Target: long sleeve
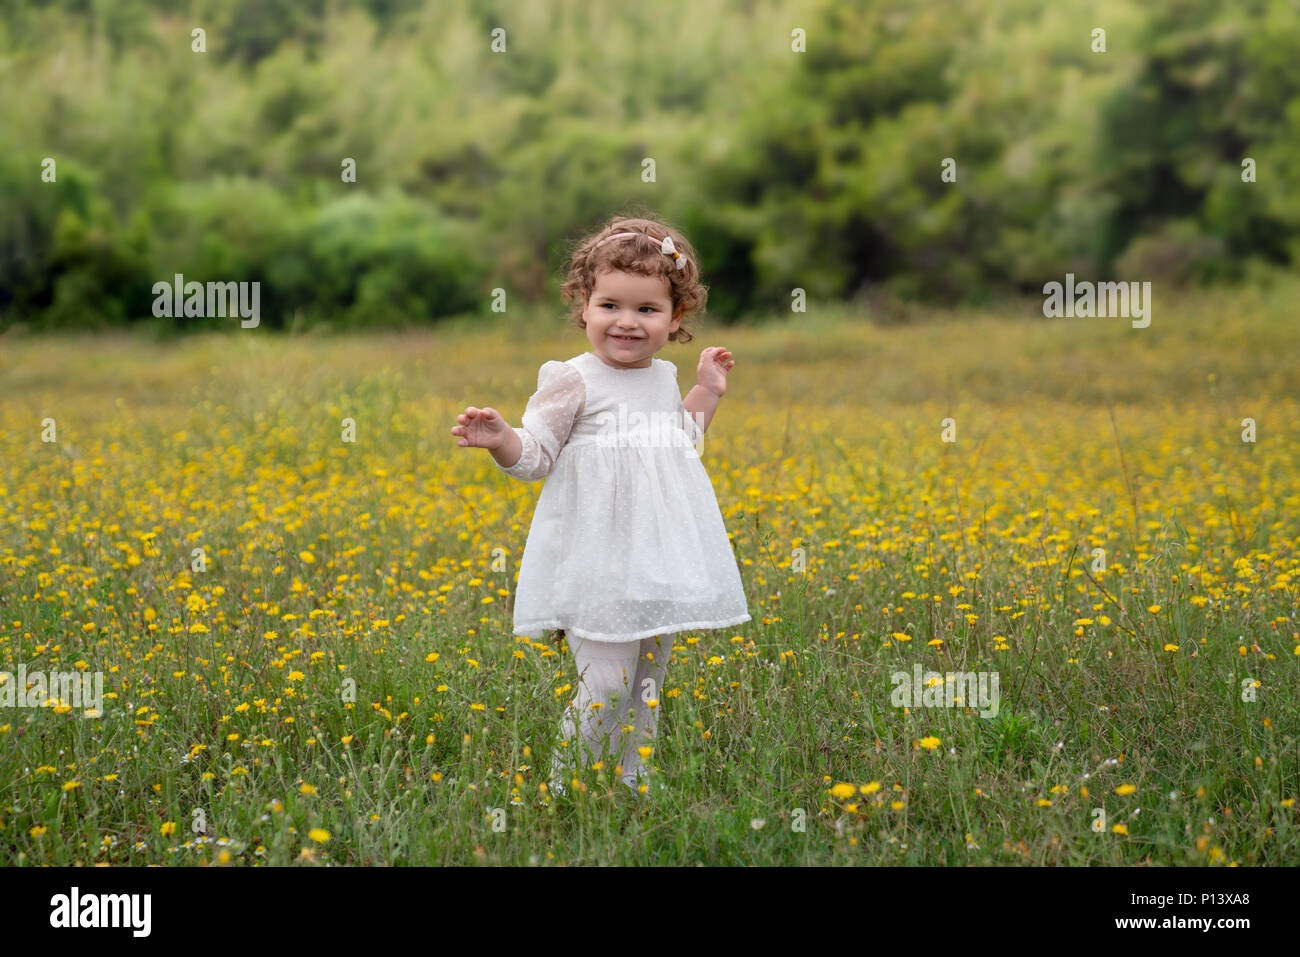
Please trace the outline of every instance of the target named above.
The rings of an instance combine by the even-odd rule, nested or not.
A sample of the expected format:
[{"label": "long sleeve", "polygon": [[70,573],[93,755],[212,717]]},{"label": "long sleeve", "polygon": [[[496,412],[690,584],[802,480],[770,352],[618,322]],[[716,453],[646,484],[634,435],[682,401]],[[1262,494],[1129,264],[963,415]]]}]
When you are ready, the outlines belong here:
[{"label": "long sleeve", "polygon": [[695,418],[690,411],[685,408],[683,400],[679,396],[678,409],[678,413],[681,417],[689,442],[692,447],[698,444],[703,437],[704,433]]},{"label": "long sleeve", "polygon": [[[689,443],[693,447],[699,443],[704,434],[694,416],[685,408],[683,398],[678,393],[677,412],[682,421],[683,428],[687,435]],[[668,365],[672,374],[674,383],[676,383],[677,368],[673,363],[664,360]]]},{"label": "long sleeve", "polygon": [[556,458],[569,437],[574,421],[583,408],[586,397],[585,385],[581,375],[573,366],[552,359],[544,363],[539,370],[537,391],[530,397],[522,417],[522,427],[514,428],[521,442],[521,456],[513,466],[506,467],[494,462],[501,471],[523,481],[537,481],[549,474]]}]

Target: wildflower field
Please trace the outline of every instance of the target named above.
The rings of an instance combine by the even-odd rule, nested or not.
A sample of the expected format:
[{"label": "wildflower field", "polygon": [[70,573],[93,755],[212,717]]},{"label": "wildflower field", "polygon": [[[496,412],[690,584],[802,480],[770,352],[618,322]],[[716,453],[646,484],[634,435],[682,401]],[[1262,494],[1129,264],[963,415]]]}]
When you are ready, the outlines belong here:
[{"label": "wildflower field", "polygon": [[[1036,304],[918,316],[915,325],[876,325],[845,309],[721,331],[705,319],[695,343],[665,348],[689,390],[700,348],[723,344],[736,355],[728,392],[700,448],[736,550],[754,621],[736,629],[676,635],[652,765],[665,790],[636,796],[606,767],[587,768],[560,797],[545,786],[559,721],[576,682],[568,650],[547,635],[511,636],[511,592],[539,484],[518,483],[448,433],[465,405],[496,407],[516,426],[542,361],[587,352],[585,338],[555,321],[452,322],[424,332],[288,337],[251,329],[168,342],[125,336],[0,338],[0,671],[103,673],[102,711],[62,704],[0,710],[0,863],[97,865],[754,863],[1275,865],[1300,863],[1299,808],[1300,363],[1299,284],[1259,293],[1215,293],[1158,302],[1148,329],[1118,319],[1044,319]],[[895,706],[891,674],[993,672],[1001,679],[996,715],[972,706]]]}]

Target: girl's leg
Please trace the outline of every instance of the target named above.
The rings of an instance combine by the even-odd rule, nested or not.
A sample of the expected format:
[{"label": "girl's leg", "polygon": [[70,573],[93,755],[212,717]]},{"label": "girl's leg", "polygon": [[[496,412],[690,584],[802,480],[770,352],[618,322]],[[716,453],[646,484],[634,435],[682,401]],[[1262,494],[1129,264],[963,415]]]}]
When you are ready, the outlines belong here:
[{"label": "girl's leg", "polygon": [[562,742],[570,742],[568,751],[577,751],[574,756],[564,758],[562,749],[557,749],[553,767],[557,772],[562,768],[571,769],[580,764],[590,765],[601,758],[603,750],[608,747],[609,759],[616,762],[623,751],[622,732],[630,708],[639,642],[603,642],[580,639],[569,634],[567,640],[572,650],[579,679],[574,697],[561,722],[560,737]]},{"label": "girl's leg", "polygon": [[[633,684],[634,732],[626,737],[621,760],[625,778],[634,776],[643,763],[638,750],[643,745],[654,745],[657,731],[657,717],[662,704],[662,691],[674,641],[674,635],[668,634],[642,640],[639,645]],[[648,700],[656,700],[656,707],[650,708]]]}]

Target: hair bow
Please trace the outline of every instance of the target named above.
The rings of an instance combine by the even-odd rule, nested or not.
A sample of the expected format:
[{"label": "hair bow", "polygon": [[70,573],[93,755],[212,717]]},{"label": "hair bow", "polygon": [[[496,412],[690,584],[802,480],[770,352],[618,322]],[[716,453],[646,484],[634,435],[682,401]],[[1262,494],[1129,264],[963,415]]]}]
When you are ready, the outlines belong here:
[{"label": "hair bow", "polygon": [[665,236],[661,245],[661,251],[665,254],[672,256],[674,258],[678,270],[685,270],[686,259],[677,251],[673,242],[670,236]]}]

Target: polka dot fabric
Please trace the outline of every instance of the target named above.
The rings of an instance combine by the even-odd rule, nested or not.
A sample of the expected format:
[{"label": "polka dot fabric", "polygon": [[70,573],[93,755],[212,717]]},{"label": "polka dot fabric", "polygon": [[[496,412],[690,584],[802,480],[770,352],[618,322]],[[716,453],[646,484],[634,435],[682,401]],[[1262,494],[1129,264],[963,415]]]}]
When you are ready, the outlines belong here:
[{"label": "polka dot fabric", "polygon": [[539,371],[537,391],[530,397],[518,433],[523,448],[517,464],[500,470],[524,481],[546,480],[536,505],[517,580],[514,611],[514,634],[535,637],[552,628],[591,641],[632,642],[659,635],[732,626],[751,620],[739,571],[709,477],[694,447],[703,434],[682,403],[675,364],[655,357],[646,368],[618,368],[589,351],[565,362],[547,361]]}]

